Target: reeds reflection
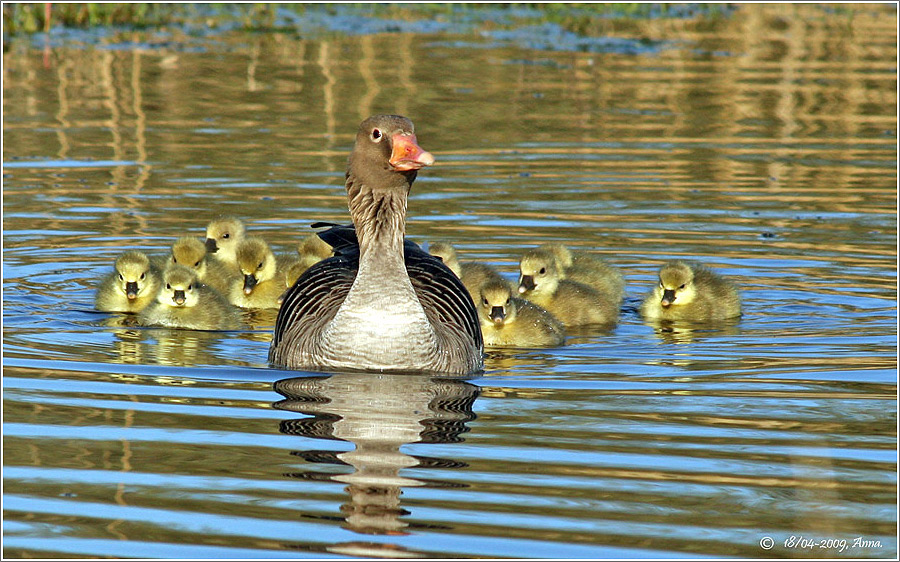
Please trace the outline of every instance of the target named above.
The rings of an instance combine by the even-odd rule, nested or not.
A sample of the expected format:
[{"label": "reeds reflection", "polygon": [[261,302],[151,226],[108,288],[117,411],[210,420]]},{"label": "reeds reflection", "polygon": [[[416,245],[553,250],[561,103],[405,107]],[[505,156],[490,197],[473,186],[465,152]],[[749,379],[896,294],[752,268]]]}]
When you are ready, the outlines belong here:
[{"label": "reeds reflection", "polygon": [[278,380],[273,388],[286,399],[273,404],[274,408],[305,414],[312,417],[283,421],[279,429],[284,434],[349,442],[355,445],[354,450],[342,453],[313,450],[296,451],[292,453],[310,463],[347,466],[353,470],[340,472],[311,470],[287,475],[292,478],[326,480],[347,483],[348,501],[341,507],[347,528],[363,534],[402,535],[416,525],[401,518],[410,513],[401,506],[402,489],[409,487],[458,487],[458,483],[404,476],[400,470],[408,468],[458,468],[468,466],[461,461],[407,454],[400,450],[403,445],[413,443],[448,443],[464,441],[461,435],[469,430],[466,424],[475,418],[472,407],[480,392],[479,387],[461,380],[411,374],[340,373],[328,376],[300,377]]}]

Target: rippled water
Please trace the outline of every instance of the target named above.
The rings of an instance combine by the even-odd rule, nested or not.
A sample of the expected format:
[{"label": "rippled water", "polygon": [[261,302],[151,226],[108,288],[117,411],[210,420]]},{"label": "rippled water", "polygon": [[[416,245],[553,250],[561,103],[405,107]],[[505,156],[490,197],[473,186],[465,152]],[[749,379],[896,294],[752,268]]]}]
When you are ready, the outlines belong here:
[{"label": "rippled water", "polygon": [[[897,339],[896,10],[894,6],[744,6],[722,18],[609,21],[607,35],[589,42],[544,25],[523,30],[453,33],[453,28],[298,39],[285,34],[189,35],[129,32],[85,45],[75,40],[12,42],[4,56],[3,154],[4,556],[272,557],[365,556],[411,557],[895,557],[897,553]],[[125,247],[163,254],[177,235],[201,235],[210,218],[233,213],[286,254],[317,220],[347,222],[342,175],[357,123],[376,111],[408,114],[437,165],[421,173],[411,195],[408,236],[421,243],[440,240],[455,243],[462,259],[490,262],[512,279],[523,250],[553,240],[603,256],[626,274],[628,295],[618,327],[605,332],[572,330],[565,346],[553,349],[488,351],[485,374],[470,379],[288,372],[266,365],[272,318],[258,314],[251,330],[224,333],[132,328],[93,310],[94,287]],[[741,285],[745,315],[734,328],[665,331],[644,324],[635,311],[662,261],[674,257],[697,258]]]}]

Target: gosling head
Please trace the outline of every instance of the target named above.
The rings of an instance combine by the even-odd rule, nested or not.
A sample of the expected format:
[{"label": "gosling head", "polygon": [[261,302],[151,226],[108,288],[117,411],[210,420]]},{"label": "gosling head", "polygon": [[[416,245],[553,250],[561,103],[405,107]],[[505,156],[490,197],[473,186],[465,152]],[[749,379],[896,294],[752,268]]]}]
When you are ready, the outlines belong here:
[{"label": "gosling head", "polygon": [[516,309],[514,301],[512,299],[512,292],[508,284],[499,280],[492,280],[484,284],[480,291],[480,306],[482,317],[486,320],[498,326],[513,321],[516,315]]},{"label": "gosling head", "polygon": [[325,242],[316,234],[312,234],[305,237],[298,245],[297,251],[301,258],[314,258],[325,259],[333,255],[333,249],[329,244]]},{"label": "gosling head", "polygon": [[284,270],[285,283],[287,287],[292,287],[296,281],[311,265],[303,261],[296,261],[289,266]]},{"label": "gosling head", "polygon": [[549,294],[555,291],[559,282],[559,275],[554,255],[550,252],[542,249],[533,249],[526,253],[520,261],[520,274],[518,290],[520,294],[535,292],[541,294]]},{"label": "gosling head", "polygon": [[444,264],[459,277],[461,276],[461,267],[459,263],[457,254],[452,245],[444,242],[437,242],[429,244],[428,250],[431,255],[441,258]]},{"label": "gosling head", "polygon": [[147,256],[141,252],[137,251],[127,251],[122,254],[116,259],[115,268],[117,273],[120,290],[124,293],[129,301],[134,300],[141,296],[151,289],[150,276],[150,262]]},{"label": "gosling head", "polygon": [[689,304],[696,297],[696,289],[694,283],[694,272],[688,264],[680,261],[673,261],[664,265],[659,272],[659,292],[661,296],[660,305],[664,308]]},{"label": "gosling head", "polygon": [[241,220],[234,217],[224,217],[214,220],[207,225],[206,236],[206,246],[208,253],[216,254],[226,261],[233,261],[234,259],[237,244],[245,237],[245,227]]},{"label": "gosling head", "polygon": [[574,262],[574,256],[571,250],[561,243],[548,243],[540,246],[539,249],[549,251],[554,257],[558,269],[568,268],[572,266]]},{"label": "gosling head", "polygon": [[163,276],[164,287],[158,294],[157,300],[164,305],[174,307],[192,307],[196,305],[199,299],[198,290],[199,281],[196,273],[193,269],[179,265],[174,265],[166,269]]},{"label": "gosling head", "polygon": [[195,270],[200,278],[205,275],[207,267],[206,263],[207,247],[199,239],[187,236],[178,238],[172,247],[172,255],[170,260],[170,264],[182,265]]},{"label": "gosling head", "polygon": [[250,295],[259,283],[273,279],[276,274],[277,266],[275,257],[268,245],[262,238],[251,237],[242,241],[237,247],[236,254],[237,264],[244,278],[243,287],[244,294]]}]

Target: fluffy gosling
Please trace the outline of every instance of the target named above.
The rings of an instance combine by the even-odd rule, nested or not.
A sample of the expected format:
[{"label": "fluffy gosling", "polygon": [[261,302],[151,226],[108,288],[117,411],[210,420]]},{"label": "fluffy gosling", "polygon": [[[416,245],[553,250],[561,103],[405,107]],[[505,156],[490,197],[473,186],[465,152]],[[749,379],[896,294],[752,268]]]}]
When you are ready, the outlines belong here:
[{"label": "fluffy gosling", "polygon": [[240,312],[213,289],[201,283],[193,269],[179,265],[173,265],[163,273],[163,285],[158,294],[156,301],[144,310],[138,318],[140,324],[146,326],[158,326],[202,330],[229,330],[238,329],[241,325]]},{"label": "fluffy gosling", "polygon": [[619,315],[619,303],[588,286],[561,277],[554,259],[542,259],[539,266],[535,263],[536,271],[532,272],[530,261],[522,261],[526,266],[520,278],[518,292],[528,300],[547,310],[567,327],[591,324],[609,324],[617,322]]},{"label": "fluffy gosling", "polygon": [[238,245],[236,253],[237,263],[243,279],[231,286],[228,296],[231,303],[243,308],[279,308],[279,298],[287,288],[284,272],[279,272],[276,258],[268,245],[261,237],[251,237],[244,240]]},{"label": "fluffy gosling", "polygon": [[648,320],[679,320],[697,322],[724,320],[741,316],[741,304],[737,288],[734,284],[699,264],[677,260],[673,260],[663,265],[659,273],[659,283],[644,300],[640,309],[642,316]]},{"label": "fluffy gosling", "polygon": [[475,262],[459,262],[457,252],[451,244],[442,242],[435,242],[428,245],[429,253],[440,258],[447,267],[457,275],[470,294],[477,307],[479,303],[479,291],[484,284],[490,281],[498,281],[506,283],[503,277],[494,269],[486,264]]},{"label": "fluffy gosling", "polygon": [[145,309],[155,298],[160,286],[160,275],[158,269],[152,265],[148,257],[140,251],[127,251],[116,258],[114,270],[103,279],[98,289],[95,299],[95,305],[98,310],[108,312],[120,312],[137,313]]},{"label": "fluffy gosling", "polygon": [[235,267],[237,262],[236,253],[238,244],[245,239],[245,227],[242,221],[234,217],[222,217],[209,222],[206,231],[206,245],[208,253],[213,255],[215,259]]},{"label": "fluffy gosling", "polygon": [[554,316],[544,309],[525,300],[513,296],[509,284],[504,280],[491,280],[484,284],[479,292],[478,310],[485,347],[541,347],[561,345],[565,339],[564,327]]}]

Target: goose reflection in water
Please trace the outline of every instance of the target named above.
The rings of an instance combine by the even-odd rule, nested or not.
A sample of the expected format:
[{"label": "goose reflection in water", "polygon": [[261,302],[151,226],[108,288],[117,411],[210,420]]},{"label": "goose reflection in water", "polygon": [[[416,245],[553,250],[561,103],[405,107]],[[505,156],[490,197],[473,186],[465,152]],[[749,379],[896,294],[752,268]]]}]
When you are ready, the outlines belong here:
[{"label": "goose reflection in water", "polygon": [[[342,506],[347,528],[363,534],[403,535],[416,525],[400,518],[410,513],[400,506],[403,487],[462,487],[466,484],[404,476],[399,473],[403,468],[461,468],[469,465],[458,461],[405,454],[399,448],[407,443],[448,443],[464,441],[461,435],[469,430],[466,424],[475,418],[472,407],[481,390],[478,386],[457,379],[411,374],[340,373],[328,376],[297,377],[277,381],[273,388],[286,399],[273,404],[274,408],[306,414],[313,417],[283,421],[279,429],[282,433],[307,437],[348,441],[356,446],[354,450],[341,453],[326,451],[297,451],[293,453],[309,462],[347,465],[353,468],[352,472],[339,474],[313,471],[289,474],[295,478],[329,480],[346,483],[349,501]],[[359,553],[357,548],[346,545],[350,550],[344,553]],[[383,549],[386,545],[367,545]]]}]

